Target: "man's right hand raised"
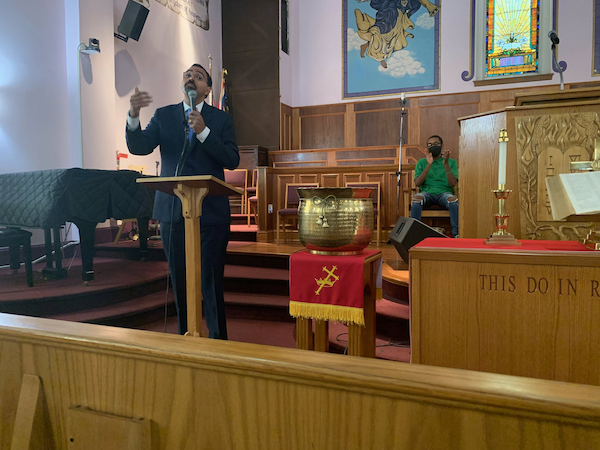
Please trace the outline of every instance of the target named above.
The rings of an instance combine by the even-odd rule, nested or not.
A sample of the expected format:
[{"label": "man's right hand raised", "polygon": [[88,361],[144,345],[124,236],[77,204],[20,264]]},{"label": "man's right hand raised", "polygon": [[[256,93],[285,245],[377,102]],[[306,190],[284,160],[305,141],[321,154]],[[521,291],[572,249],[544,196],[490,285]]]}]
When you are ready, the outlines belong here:
[{"label": "man's right hand raised", "polygon": [[432,154],[428,152],[426,155],[425,159],[426,159],[428,165],[432,165],[434,160],[434,159]]},{"label": "man's right hand raised", "polygon": [[130,106],[129,115],[131,118],[135,118],[139,116],[139,112],[141,108],[148,106],[153,100],[151,96],[147,92],[143,91],[139,91],[138,87],[135,87],[135,92],[130,98]]}]

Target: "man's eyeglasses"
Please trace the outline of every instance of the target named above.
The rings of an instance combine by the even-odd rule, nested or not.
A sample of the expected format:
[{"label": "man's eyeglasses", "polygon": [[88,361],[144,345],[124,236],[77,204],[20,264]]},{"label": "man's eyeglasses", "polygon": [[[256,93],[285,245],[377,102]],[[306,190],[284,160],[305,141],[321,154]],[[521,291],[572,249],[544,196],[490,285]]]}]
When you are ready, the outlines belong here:
[{"label": "man's eyeglasses", "polygon": [[441,142],[428,142],[427,145],[427,147],[438,146],[442,145],[441,144]]},{"label": "man's eyeglasses", "polygon": [[183,73],[183,77],[186,79],[191,80],[192,78],[196,81],[200,82],[201,81],[206,81],[204,76],[200,74],[199,74],[194,75],[194,73],[190,71],[188,71]]}]

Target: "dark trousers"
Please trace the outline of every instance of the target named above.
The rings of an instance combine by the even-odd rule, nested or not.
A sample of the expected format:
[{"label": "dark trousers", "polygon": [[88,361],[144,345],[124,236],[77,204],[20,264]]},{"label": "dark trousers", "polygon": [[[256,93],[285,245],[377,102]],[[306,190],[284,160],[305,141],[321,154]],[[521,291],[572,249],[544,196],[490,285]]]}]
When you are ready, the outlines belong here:
[{"label": "dark trousers", "polygon": [[[230,229],[229,223],[218,225],[201,225],[201,259],[202,303],[203,311],[209,331],[209,337],[216,339],[227,339],[227,335],[223,289],[224,265]],[[175,294],[179,333],[184,335],[187,331],[186,275],[185,252],[185,232],[184,219],[179,222],[171,223],[161,222],[161,238],[168,263],[171,281]]]}]

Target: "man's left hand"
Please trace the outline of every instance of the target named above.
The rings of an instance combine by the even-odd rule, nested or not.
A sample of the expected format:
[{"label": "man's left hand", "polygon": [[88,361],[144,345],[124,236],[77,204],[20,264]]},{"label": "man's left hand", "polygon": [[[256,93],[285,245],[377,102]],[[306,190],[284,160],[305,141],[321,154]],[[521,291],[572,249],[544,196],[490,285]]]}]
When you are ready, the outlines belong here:
[{"label": "man's left hand", "polygon": [[450,150],[448,150],[444,149],[443,151],[442,149],[442,154],[443,162],[446,163],[447,163],[449,158],[450,152]]},{"label": "man's left hand", "polygon": [[201,114],[196,110],[190,112],[189,121],[190,126],[195,132],[197,134],[201,133],[205,128],[206,126],[203,118]]}]

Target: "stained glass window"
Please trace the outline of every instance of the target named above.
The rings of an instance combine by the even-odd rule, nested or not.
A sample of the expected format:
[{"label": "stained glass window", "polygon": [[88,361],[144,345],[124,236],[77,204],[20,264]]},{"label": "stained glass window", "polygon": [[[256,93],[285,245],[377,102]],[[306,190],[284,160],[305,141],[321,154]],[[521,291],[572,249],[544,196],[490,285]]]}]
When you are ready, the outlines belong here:
[{"label": "stained glass window", "polygon": [[520,75],[538,72],[539,51],[538,44],[540,21],[538,0],[487,0],[486,60],[485,69],[485,77],[509,75]]}]

